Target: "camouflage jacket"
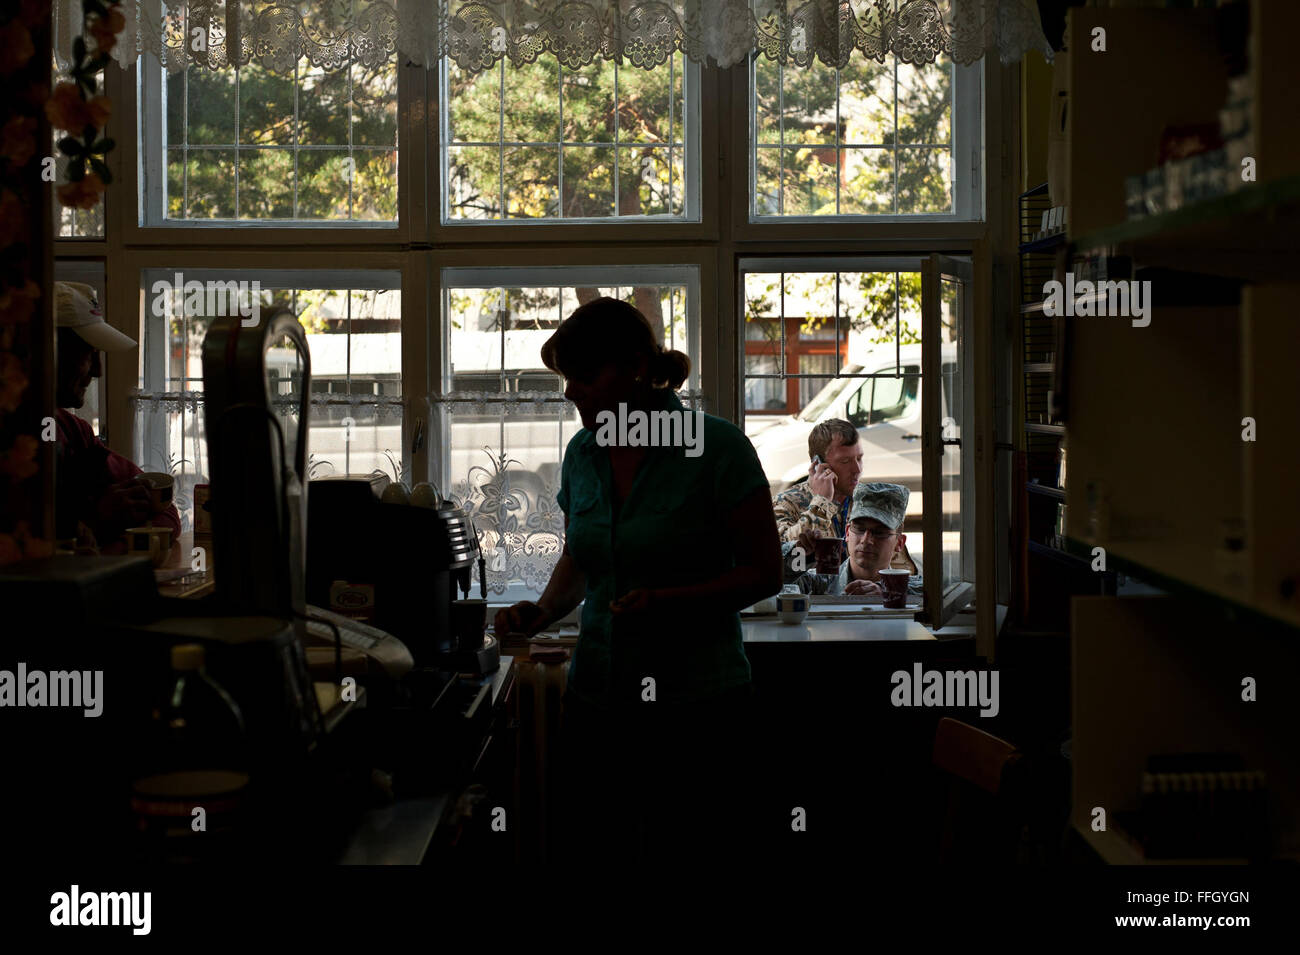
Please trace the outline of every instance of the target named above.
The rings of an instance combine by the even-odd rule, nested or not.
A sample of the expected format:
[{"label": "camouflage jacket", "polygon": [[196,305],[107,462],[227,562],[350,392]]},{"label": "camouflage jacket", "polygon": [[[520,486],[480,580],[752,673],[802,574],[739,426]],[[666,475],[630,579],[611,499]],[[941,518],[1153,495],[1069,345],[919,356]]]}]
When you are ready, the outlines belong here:
[{"label": "camouflage jacket", "polygon": [[804,531],[812,531],[817,537],[837,537],[843,539],[845,519],[851,500],[851,495],[839,506],[826,497],[814,494],[807,481],[802,481],[773,497],[773,507],[781,542],[794,542]]},{"label": "camouflage jacket", "polygon": [[[784,579],[787,584],[814,566],[813,554],[796,554],[796,540],[805,531],[812,531],[815,536],[845,539],[845,524],[851,501],[851,496],[838,506],[828,498],[814,494],[805,480],[773,497],[773,503],[785,569]],[[891,562],[891,567],[910,570],[915,576],[920,572],[904,544],[904,553],[896,556]]]}]

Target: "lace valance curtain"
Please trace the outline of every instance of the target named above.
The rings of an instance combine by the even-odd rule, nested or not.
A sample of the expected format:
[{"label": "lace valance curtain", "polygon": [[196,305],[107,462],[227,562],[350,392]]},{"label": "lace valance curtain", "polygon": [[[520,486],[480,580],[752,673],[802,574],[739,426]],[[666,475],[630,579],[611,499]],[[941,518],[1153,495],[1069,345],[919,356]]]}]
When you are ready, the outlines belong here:
[{"label": "lace valance curtain", "polygon": [[[787,64],[806,66],[814,60],[841,67],[855,54],[883,61],[891,53],[910,63],[929,63],[943,53],[966,65],[991,52],[1005,62],[1017,61],[1032,48],[1050,59],[1052,51],[1042,31],[1035,0],[532,0],[155,0],[122,0],[127,24],[112,55],[124,68],[148,51],[175,71],[190,63],[214,70],[253,62],[271,70],[288,71],[299,59],[326,70],[341,68],[353,59],[371,67],[395,54],[417,65],[435,66],[444,55],[471,73],[488,69],[504,58],[517,65],[551,53],[567,66],[577,68],[599,58],[617,58],[640,68],[654,68],[679,49],[692,60],[729,68],[756,52]],[[81,0],[54,0],[56,55],[66,58],[81,22]]]}]

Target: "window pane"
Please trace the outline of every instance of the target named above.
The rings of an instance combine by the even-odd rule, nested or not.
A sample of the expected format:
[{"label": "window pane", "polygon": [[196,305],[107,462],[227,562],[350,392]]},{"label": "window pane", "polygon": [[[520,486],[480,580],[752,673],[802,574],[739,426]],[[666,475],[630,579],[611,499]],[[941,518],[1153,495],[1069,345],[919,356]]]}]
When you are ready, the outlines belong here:
[{"label": "window pane", "polygon": [[[451,219],[495,219],[501,216],[501,181],[500,172],[501,154],[496,148],[476,146],[456,146],[447,148],[447,163],[449,180],[448,203]],[[526,175],[526,171],[520,170],[511,176]]]},{"label": "window pane", "polygon": [[782,70],[784,81],[784,144],[834,144],[838,141],[837,90],[837,70],[815,61],[807,68],[786,68]]},{"label": "window pane", "polygon": [[[615,64],[611,61],[599,59],[591,64],[577,70],[563,69],[561,74],[562,86],[562,126],[565,143],[615,142]],[[513,74],[507,77],[507,82],[514,82]]]},{"label": "window pane", "polygon": [[[239,144],[293,145],[295,130],[295,78],[293,74],[275,74],[251,62],[236,73],[239,92]],[[194,105],[193,96],[189,102]]]},{"label": "window pane", "polygon": [[[678,53],[671,61],[648,71],[602,59],[578,70],[563,69],[550,54],[522,67],[502,66],[471,81],[450,64],[442,83],[442,96],[450,117],[451,142],[443,144],[448,198],[445,221],[527,219],[569,219],[656,216],[685,217],[695,170],[689,158],[695,145],[685,140],[685,58]],[[505,202],[490,202],[489,195],[499,192],[504,178]]]},{"label": "window pane", "polygon": [[784,163],[784,193],[783,214],[801,216],[836,215],[837,150],[833,147],[818,148],[783,149]]},{"label": "window pane", "polygon": [[945,145],[951,143],[951,91],[952,79],[951,60],[941,57],[932,64],[917,66],[905,63],[898,63],[897,84],[899,107],[899,144]]},{"label": "window pane", "polygon": [[186,217],[202,219],[234,219],[236,211],[235,191],[236,179],[236,151],[232,149],[188,149],[186,200]]},{"label": "window pane", "polygon": [[[184,91],[184,97],[179,106],[186,111],[185,121],[167,137],[170,142],[198,145],[233,145],[237,142],[236,129],[236,118],[238,114],[238,74],[232,70],[211,71],[192,65],[185,70],[186,81],[181,87]],[[169,122],[173,113],[169,107]]]},{"label": "window pane", "polygon": [[[299,91],[299,144],[326,146],[348,143],[349,113],[349,73],[347,69],[329,71],[307,67],[304,72]],[[288,113],[292,117],[292,105]]]},{"label": "window pane", "polygon": [[[507,69],[504,87],[504,111],[502,116],[504,141],[522,143],[555,143],[559,142],[560,116],[558,96],[560,70],[558,62],[552,57],[543,57],[533,63]],[[485,116],[479,122],[486,128],[489,122],[493,123],[491,140],[497,140],[495,117]],[[490,74],[495,78],[500,75],[494,69]]]},{"label": "window pane", "polygon": [[[288,74],[271,73],[254,63],[236,70],[211,71],[191,65],[174,78],[159,72],[167,97],[164,138],[172,147],[167,150],[166,199],[150,198],[147,207],[161,210],[163,219],[237,219],[282,222],[326,219],[395,222],[397,218],[397,74],[395,59],[371,69],[352,64],[329,71],[302,61]],[[146,140],[146,149],[162,148]]]},{"label": "window pane", "polygon": [[951,172],[950,152],[946,149],[936,149],[903,147],[898,150],[898,210],[900,214],[945,213],[952,211]]},{"label": "window pane", "polygon": [[542,218],[556,215],[559,203],[559,168],[558,147],[515,147],[504,153],[506,198],[506,212],[511,217]]},{"label": "window pane", "polygon": [[[207,313],[207,296],[188,298],[173,287],[178,271],[183,281],[242,282],[249,295],[256,274],[262,311],[282,305],[294,311],[305,331],[312,363],[309,477],[333,474],[368,474],[378,468],[393,476],[402,469],[401,340],[400,290],[296,287],[275,279],[273,273],[243,271],[187,273],[182,269],[156,269],[143,272],[144,308],[141,318],[142,368],[140,387],[149,397],[135,402],[136,460],[143,468],[171,473],[177,478],[177,503],[185,530],[192,528],[192,492],[194,485],[209,481],[202,390],[202,342],[215,317]],[[281,349],[273,349],[269,361],[272,374],[282,381],[276,366]]]},{"label": "window pane", "polygon": [[[753,205],[753,216],[901,215],[950,214],[955,211],[953,192],[953,65],[949,57],[921,67],[898,62],[891,56],[884,64],[856,55],[843,69],[835,70],[817,62],[806,68],[768,66],[759,58],[751,68],[751,106],[755,111]],[[768,149],[780,144],[782,181]]]},{"label": "window pane", "polygon": [[293,184],[294,162],[292,149],[243,149],[239,151],[240,197],[240,218],[287,218],[293,215]]},{"label": "window pane", "polygon": [[619,211],[621,215],[671,215],[679,206],[683,172],[681,164],[682,152],[663,147],[641,147],[637,148],[619,148]]},{"label": "window pane", "polygon": [[461,70],[452,60],[447,60],[444,102],[449,104],[450,137],[452,142],[466,143],[499,142],[501,138],[501,67],[470,75]]},{"label": "window pane", "polygon": [[298,219],[347,219],[349,215],[349,203],[350,193],[348,151],[344,149],[306,149],[297,151],[298,169]]},{"label": "window pane", "polygon": [[568,145],[564,150],[564,167],[563,210],[566,218],[596,217],[608,217],[614,213],[614,149],[610,147],[581,147]]}]

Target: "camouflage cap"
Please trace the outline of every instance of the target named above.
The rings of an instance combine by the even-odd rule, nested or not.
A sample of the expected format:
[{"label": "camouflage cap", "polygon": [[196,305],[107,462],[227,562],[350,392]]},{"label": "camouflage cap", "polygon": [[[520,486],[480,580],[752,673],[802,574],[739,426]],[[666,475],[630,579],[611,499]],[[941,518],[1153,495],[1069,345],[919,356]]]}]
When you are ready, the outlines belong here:
[{"label": "camouflage cap", "polygon": [[901,528],[905,519],[910,493],[907,487],[897,484],[870,482],[857,484],[854,492],[848,520],[852,521],[861,518],[874,518],[895,531]]}]

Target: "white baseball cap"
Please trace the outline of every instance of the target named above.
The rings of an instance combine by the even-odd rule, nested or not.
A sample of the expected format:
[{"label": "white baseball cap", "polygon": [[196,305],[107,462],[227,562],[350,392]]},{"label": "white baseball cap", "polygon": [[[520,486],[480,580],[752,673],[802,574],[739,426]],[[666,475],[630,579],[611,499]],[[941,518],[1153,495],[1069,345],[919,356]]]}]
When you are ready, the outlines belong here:
[{"label": "white baseball cap", "polygon": [[84,283],[68,282],[55,282],[55,310],[56,326],[72,329],[85,341],[93,347],[107,351],[119,351],[135,347],[136,341],[115,329],[107,323],[97,300],[94,288]]}]

